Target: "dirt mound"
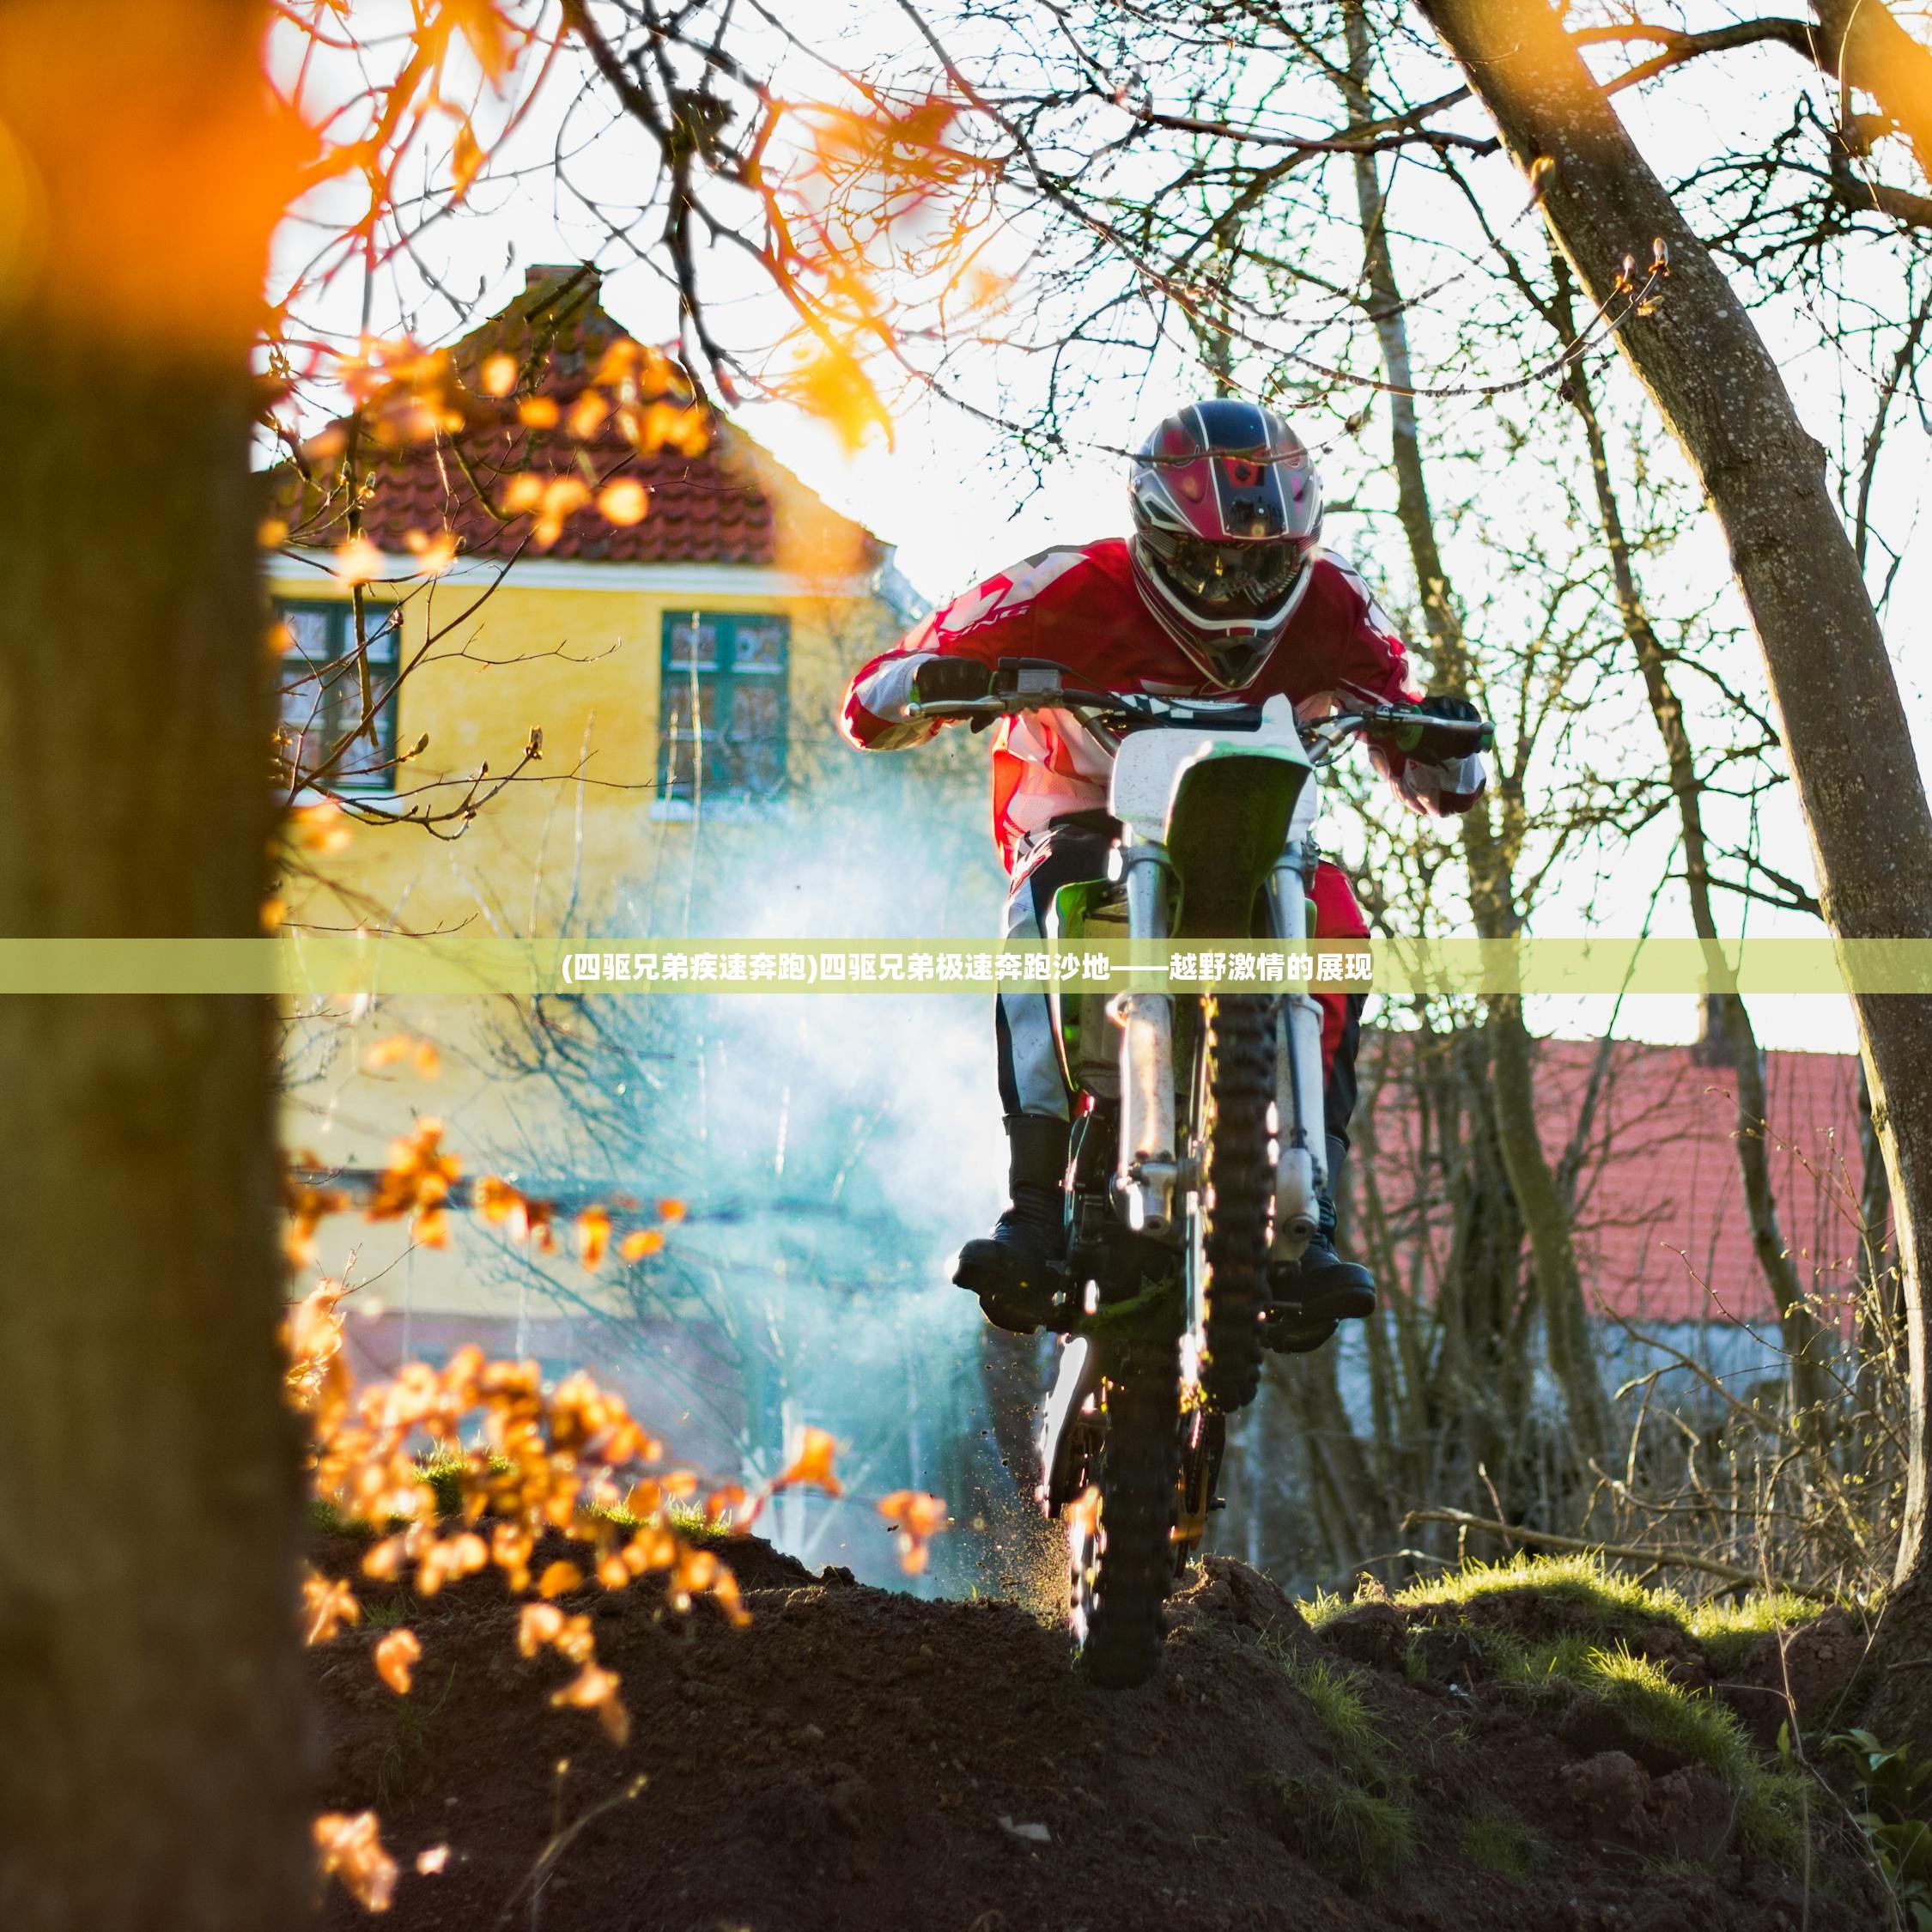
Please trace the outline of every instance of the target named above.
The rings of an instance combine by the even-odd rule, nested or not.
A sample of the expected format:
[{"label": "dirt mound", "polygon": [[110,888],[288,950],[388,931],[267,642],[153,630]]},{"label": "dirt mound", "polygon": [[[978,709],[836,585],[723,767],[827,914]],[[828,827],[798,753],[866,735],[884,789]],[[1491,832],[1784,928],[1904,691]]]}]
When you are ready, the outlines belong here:
[{"label": "dirt mound", "polygon": [[[425,1603],[360,1585],[374,1623],[313,1650],[331,1810],[375,1809],[404,1873],[389,1922],[399,1930],[542,1927],[544,1932],[1137,1932],[1139,1928],[1540,1928],[1602,1932],[1866,1927],[1879,1917],[1853,1852],[1812,1826],[1810,1885],[1765,1849],[1736,1788],[1704,1763],[1652,1761],[1576,1725],[1575,1699],[1520,1695],[1492,1676],[1476,1639],[1384,1605],[1363,1606],[1316,1633],[1265,1577],[1214,1558],[1173,1603],[1161,1677],[1127,1694],[1092,1691],[1070,1672],[1063,1635],[1010,1602],[929,1602],[820,1577],[753,1541],[732,1552],[754,1623],[737,1631],[704,1605],[677,1619],[647,1589],[579,1593],[635,1721],[628,1747],[613,1747],[588,1714],[549,1707],[571,1666],[516,1654],[516,1610],[494,1577],[460,1585]],[[422,1643],[413,1694],[399,1700],[378,1680],[369,1654],[383,1627],[405,1617]],[[351,1572],[355,1550],[338,1543],[317,1552],[325,1567]],[[416,1875],[417,1854],[448,1844],[440,1875]],[[334,1893],[328,1922],[359,1925],[359,1909]]]}]

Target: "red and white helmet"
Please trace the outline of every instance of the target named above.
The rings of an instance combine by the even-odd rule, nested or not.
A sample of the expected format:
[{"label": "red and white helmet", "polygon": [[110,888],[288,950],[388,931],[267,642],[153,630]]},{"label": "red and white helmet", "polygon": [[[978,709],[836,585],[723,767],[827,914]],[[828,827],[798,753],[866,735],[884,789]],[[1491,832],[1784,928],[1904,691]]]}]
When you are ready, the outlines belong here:
[{"label": "red and white helmet", "polygon": [[1130,546],[1137,584],[1153,614],[1183,651],[1217,684],[1233,690],[1251,683],[1281,637],[1305,590],[1320,540],[1323,502],[1320,478],[1300,438],[1279,414],[1258,404],[1221,398],[1189,404],[1157,425],[1134,458],[1130,485],[1134,536]]}]

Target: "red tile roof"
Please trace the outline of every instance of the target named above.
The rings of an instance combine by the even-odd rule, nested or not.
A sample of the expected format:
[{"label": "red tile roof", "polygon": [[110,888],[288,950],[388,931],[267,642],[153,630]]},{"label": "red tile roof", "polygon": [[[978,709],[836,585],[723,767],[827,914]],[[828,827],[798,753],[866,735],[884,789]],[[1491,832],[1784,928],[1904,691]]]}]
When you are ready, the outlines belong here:
[{"label": "red tile roof", "polygon": [[[655,355],[656,378],[635,401],[642,411],[659,400],[660,421],[691,413],[703,446],[696,453],[638,447],[621,431],[615,410],[589,436],[572,436],[564,427],[529,428],[519,418],[519,405],[533,395],[554,399],[567,418],[612,346],[631,339],[602,307],[594,270],[532,269],[524,295],[454,346],[447,419],[438,434],[385,449],[362,438],[361,471],[374,482],[362,505],[362,532],[383,552],[401,555],[447,529],[465,556],[505,558],[516,555],[629,563],[690,562],[810,568],[817,557],[839,576],[872,572],[885,560],[885,548],[862,526],[837,514],[741,431],[704,411],[679,368]],[[649,492],[648,513],[631,525],[613,524],[588,504],[568,515],[551,543],[537,541],[532,514],[503,515],[504,494],[512,478],[532,471],[543,477],[580,477],[594,489],[616,478],[636,478]],[[297,544],[333,549],[346,538],[346,491],[329,489],[295,489],[293,471],[283,470],[281,495]],[[515,393],[500,401],[488,396],[482,372],[488,360],[508,355],[520,371]],[[604,401],[623,401],[612,386]]]},{"label": "red tile roof", "polygon": [[[1735,1084],[1728,1067],[1704,1064],[1692,1048],[1619,1042],[1613,1050],[1578,1204],[1577,1242],[1587,1294],[1605,1309],[1640,1321],[1667,1322],[1741,1318],[1759,1322],[1775,1314],[1753,1249],[1735,1150]],[[1770,1160],[1780,1228],[1803,1287],[1824,1295],[1849,1290],[1855,1282],[1859,1249],[1857,1203],[1862,1176],[1857,1117],[1858,1066],[1853,1055],[1779,1051],[1765,1055]],[[1538,1105],[1547,1154],[1554,1163],[1571,1131],[1598,1048],[1594,1042],[1547,1040],[1538,1043]],[[1399,1177],[1409,1174],[1419,1126],[1406,1082],[1383,1085],[1376,1105],[1377,1183],[1392,1212],[1419,1205],[1403,1198]],[[1447,1209],[1430,1205],[1425,1216],[1446,1222]]]}]

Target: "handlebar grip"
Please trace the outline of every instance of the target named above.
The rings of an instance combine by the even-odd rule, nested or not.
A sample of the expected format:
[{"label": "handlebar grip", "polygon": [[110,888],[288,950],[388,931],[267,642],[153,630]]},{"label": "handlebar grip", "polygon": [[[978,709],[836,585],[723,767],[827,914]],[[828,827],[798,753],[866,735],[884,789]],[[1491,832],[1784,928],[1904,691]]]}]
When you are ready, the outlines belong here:
[{"label": "handlebar grip", "polygon": [[1439,717],[1418,708],[1388,707],[1376,712],[1365,722],[1370,734],[1406,755],[1428,762],[1437,762],[1488,751],[1494,742],[1494,723],[1486,720],[1454,720]]}]

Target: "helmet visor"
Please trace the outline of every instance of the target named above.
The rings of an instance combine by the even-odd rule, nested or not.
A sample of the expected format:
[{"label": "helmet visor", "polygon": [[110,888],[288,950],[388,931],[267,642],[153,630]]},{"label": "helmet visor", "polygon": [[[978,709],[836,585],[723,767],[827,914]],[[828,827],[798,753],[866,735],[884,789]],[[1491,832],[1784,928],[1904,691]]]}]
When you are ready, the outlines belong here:
[{"label": "helmet visor", "polygon": [[1288,540],[1213,543],[1194,536],[1149,529],[1141,533],[1165,578],[1187,602],[1203,611],[1221,614],[1262,614],[1278,606],[1292,589],[1307,565],[1307,552],[1301,542]]}]

